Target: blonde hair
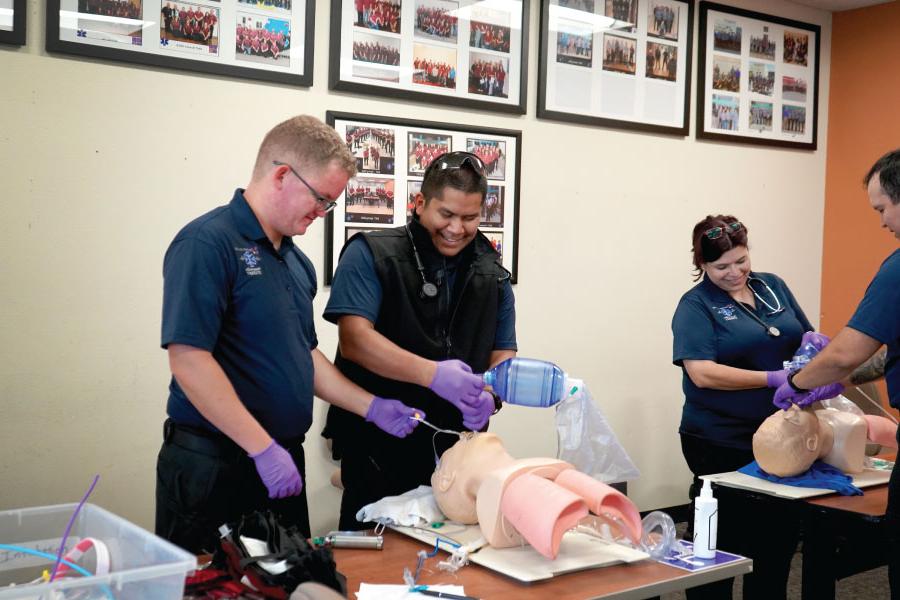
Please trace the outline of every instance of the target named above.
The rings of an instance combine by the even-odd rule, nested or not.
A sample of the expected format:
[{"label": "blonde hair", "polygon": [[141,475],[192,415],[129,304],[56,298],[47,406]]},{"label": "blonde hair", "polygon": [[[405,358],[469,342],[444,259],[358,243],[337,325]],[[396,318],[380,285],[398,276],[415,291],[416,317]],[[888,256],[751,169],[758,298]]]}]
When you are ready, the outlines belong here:
[{"label": "blonde hair", "polygon": [[279,161],[287,163],[298,169],[306,169],[323,168],[334,162],[352,178],[356,173],[356,161],[347,146],[334,129],[328,126],[318,119],[308,115],[300,115],[279,123],[266,134],[260,146],[253,172],[253,179],[258,179],[272,167],[272,161]]}]

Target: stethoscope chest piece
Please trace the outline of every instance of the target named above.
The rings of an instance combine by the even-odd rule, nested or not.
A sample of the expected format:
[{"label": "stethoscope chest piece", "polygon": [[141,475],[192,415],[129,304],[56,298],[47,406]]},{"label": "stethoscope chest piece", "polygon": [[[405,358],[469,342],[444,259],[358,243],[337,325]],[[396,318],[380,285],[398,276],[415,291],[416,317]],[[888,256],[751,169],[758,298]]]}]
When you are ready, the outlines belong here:
[{"label": "stethoscope chest piece", "polygon": [[777,327],[773,326],[769,326],[767,330],[767,332],[770,336],[775,337],[779,337],[781,334],[780,330]]},{"label": "stethoscope chest piece", "polygon": [[426,281],[424,281],[420,289],[421,296],[424,298],[435,298],[438,294],[438,287],[433,283]]}]

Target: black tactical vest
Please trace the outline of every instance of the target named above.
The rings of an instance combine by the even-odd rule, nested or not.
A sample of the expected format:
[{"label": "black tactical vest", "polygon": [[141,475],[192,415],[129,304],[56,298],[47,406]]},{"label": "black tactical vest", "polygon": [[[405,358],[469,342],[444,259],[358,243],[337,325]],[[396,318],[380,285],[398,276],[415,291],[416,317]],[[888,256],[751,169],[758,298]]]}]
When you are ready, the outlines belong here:
[{"label": "black tactical vest", "polygon": [[[374,326],[377,331],[402,348],[430,360],[461,359],[478,374],[488,368],[496,333],[500,285],[509,275],[500,265],[498,255],[481,232],[458,256],[455,279],[452,289],[446,280],[446,264],[453,261],[440,255],[433,246],[428,231],[414,220],[409,225],[429,282],[438,284],[439,292],[437,298],[423,298],[420,294],[422,281],[405,226],[362,234],[373,253],[375,270],[382,287],[381,307]],[[426,388],[417,385],[386,379],[343,357],[338,349],[334,363],[348,378],[375,395],[396,399],[425,411],[428,421],[442,428],[462,430],[462,418],[458,409]],[[352,445],[379,449],[378,453],[410,453],[410,441],[393,439],[362,418],[330,405],[325,435],[333,440],[333,453],[337,459]],[[420,425],[412,435],[431,453],[432,430]],[[451,436],[438,436],[438,454],[457,441]]]}]

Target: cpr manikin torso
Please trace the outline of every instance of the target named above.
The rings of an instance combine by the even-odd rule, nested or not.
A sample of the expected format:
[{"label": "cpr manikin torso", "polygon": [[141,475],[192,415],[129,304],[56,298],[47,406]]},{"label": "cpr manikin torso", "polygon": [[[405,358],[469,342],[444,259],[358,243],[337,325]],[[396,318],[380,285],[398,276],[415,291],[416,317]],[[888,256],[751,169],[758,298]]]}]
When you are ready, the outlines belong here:
[{"label": "cpr manikin torso", "polygon": [[555,558],[564,532],[589,518],[592,512],[623,536],[635,541],[640,537],[640,519],[637,509],[624,495],[604,484],[576,470],[566,462],[550,458],[514,459],[508,454],[497,436],[490,433],[468,434],[444,453],[432,477],[432,488],[439,507],[451,519],[468,524],[478,523],[487,542],[495,547],[502,548],[528,543],[546,557]]},{"label": "cpr manikin torso", "polygon": [[873,439],[884,436],[874,435],[885,426],[887,419],[868,415],[864,417],[848,412],[831,409],[805,410],[793,406],[786,410],[776,412],[764,421],[753,436],[753,453],[758,464],[765,471],[776,476],[789,477],[805,472],[817,458],[847,473],[860,473],[864,468],[865,446],[868,438]]}]

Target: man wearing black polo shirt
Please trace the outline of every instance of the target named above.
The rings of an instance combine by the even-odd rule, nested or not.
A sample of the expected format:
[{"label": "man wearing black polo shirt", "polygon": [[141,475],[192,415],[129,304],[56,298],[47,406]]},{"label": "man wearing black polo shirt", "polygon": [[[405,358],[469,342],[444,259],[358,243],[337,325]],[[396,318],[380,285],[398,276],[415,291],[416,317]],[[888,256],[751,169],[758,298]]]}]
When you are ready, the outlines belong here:
[{"label": "man wearing black polo shirt", "polygon": [[[822,393],[822,386],[841,380],[849,375],[851,383],[858,384],[883,376],[886,380],[890,405],[894,408],[900,408],[900,248],[885,259],[848,324],[834,338],[828,346],[805,367],[791,376],[775,393],[775,402],[785,407],[790,402],[803,406],[828,395]],[[870,204],[880,215],[881,224],[900,239],[900,148],[883,156],[872,167],[864,179]],[[886,523],[890,549],[888,560],[891,597],[900,600],[900,468],[894,468],[890,479]],[[879,351],[883,344],[887,348]]]},{"label": "man wearing black polo shirt", "polygon": [[167,349],[172,374],[163,443],[157,463],[156,533],[193,552],[215,550],[219,526],[255,509],[272,508],[286,525],[297,525],[306,536],[311,535],[303,480],[305,469],[302,442],[312,420],[313,394],[367,420],[393,436],[406,437],[418,422],[409,418],[417,411],[397,401],[375,397],[342,376],[318,349],[311,304],[318,286],[312,264],[290,237],[304,234],[313,221],[330,211],[355,170],[355,161],[335,131],[314,118],[301,115],[275,126],[262,142],[248,187],[236,191],[230,203],[193,220],[176,235],[165,256],[162,331],[162,347]]}]

